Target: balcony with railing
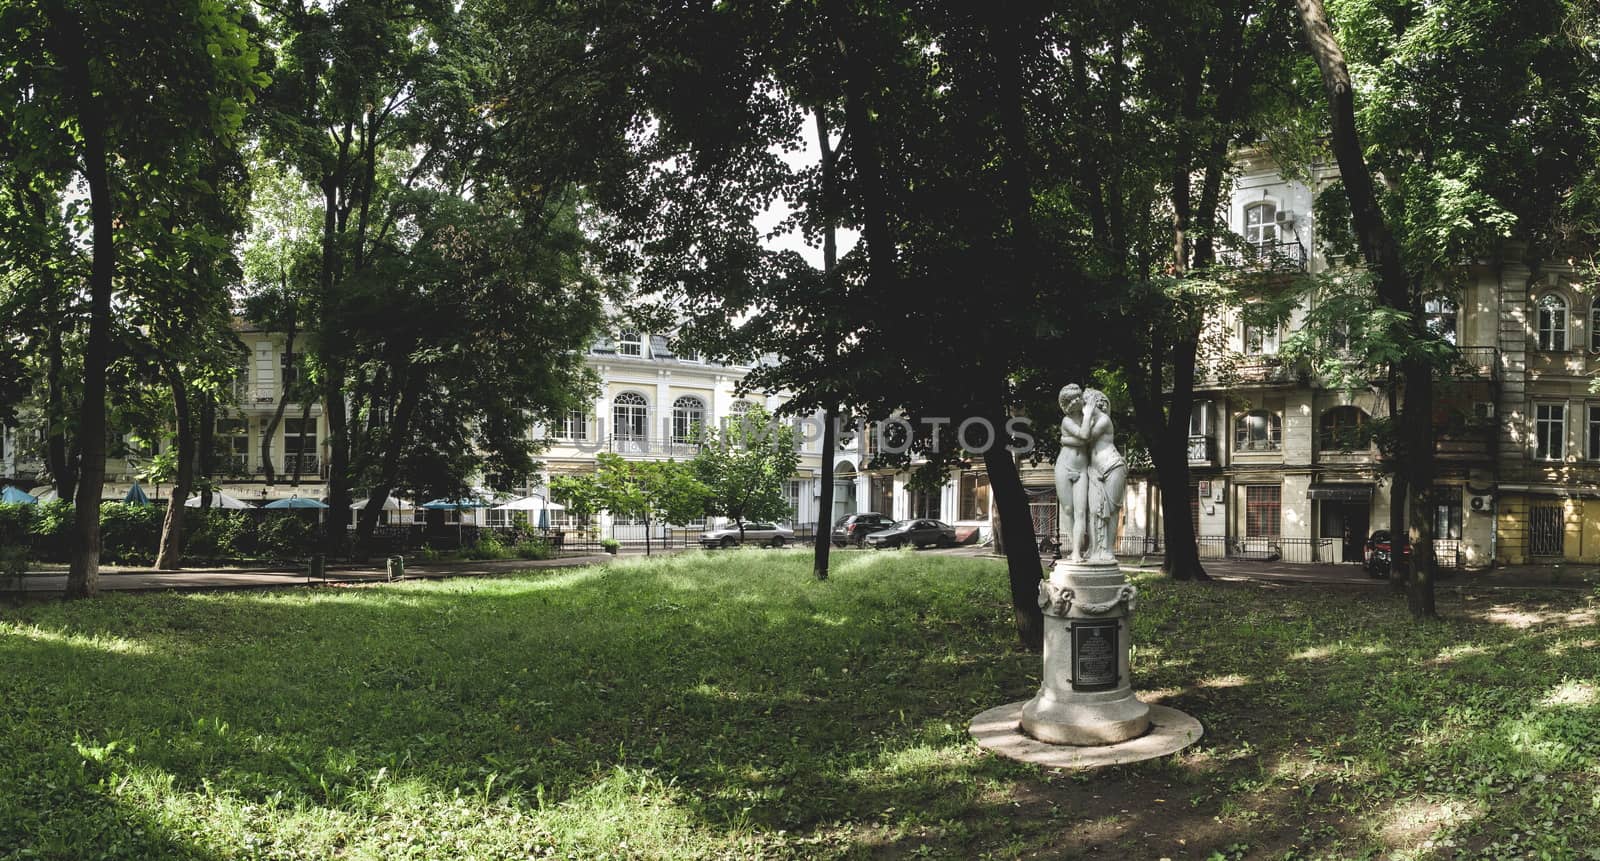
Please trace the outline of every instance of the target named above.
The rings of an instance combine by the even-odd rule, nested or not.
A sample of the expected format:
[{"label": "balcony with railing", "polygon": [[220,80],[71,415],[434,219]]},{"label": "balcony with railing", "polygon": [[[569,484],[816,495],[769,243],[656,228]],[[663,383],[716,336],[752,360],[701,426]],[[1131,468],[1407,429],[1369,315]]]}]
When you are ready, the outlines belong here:
[{"label": "balcony with railing", "polygon": [[1188,463],[1192,466],[1211,466],[1217,463],[1216,445],[1214,438],[1208,435],[1189,435],[1188,440]]},{"label": "balcony with railing", "polygon": [[1454,348],[1456,356],[1454,362],[1444,373],[1449,379],[1464,380],[1499,381],[1500,375],[1499,348],[1492,346],[1463,346]]},{"label": "balcony with railing", "polygon": [[668,437],[650,437],[626,434],[612,434],[607,438],[605,450],[625,456],[658,457],[692,457],[699,451],[700,445],[693,440]]},{"label": "balcony with railing", "polygon": [[1307,271],[1308,256],[1305,248],[1296,237],[1274,241],[1260,242],[1248,242],[1241,246],[1237,261],[1249,268],[1276,273],[1303,273]]}]

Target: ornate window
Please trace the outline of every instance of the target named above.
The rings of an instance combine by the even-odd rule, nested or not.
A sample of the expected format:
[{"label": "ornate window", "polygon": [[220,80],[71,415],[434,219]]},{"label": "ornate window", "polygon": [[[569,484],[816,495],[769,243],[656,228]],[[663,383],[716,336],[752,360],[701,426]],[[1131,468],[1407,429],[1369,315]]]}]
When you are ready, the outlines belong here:
[{"label": "ornate window", "polygon": [[1245,238],[1250,244],[1260,246],[1273,245],[1278,242],[1278,228],[1276,220],[1276,206],[1269,202],[1261,202],[1245,207]]},{"label": "ornate window", "polygon": [[690,396],[682,396],[675,400],[672,407],[671,439],[673,443],[682,444],[694,442],[704,422],[705,409],[704,402],[698,398]]},{"label": "ornate window", "polygon": [[613,404],[614,436],[620,439],[631,440],[643,440],[647,438],[648,420],[648,403],[644,396],[635,392],[624,392],[615,398]]},{"label": "ornate window", "polygon": [[1235,447],[1237,451],[1277,451],[1281,449],[1282,433],[1282,419],[1277,414],[1263,410],[1256,410],[1240,415],[1236,421],[1235,434]]},{"label": "ornate window", "polygon": [[1591,307],[1590,328],[1590,348],[1592,352],[1600,353],[1600,298],[1596,298]]},{"label": "ornate window", "polygon": [[1458,307],[1452,300],[1445,298],[1433,298],[1427,300],[1424,305],[1425,325],[1430,333],[1453,345],[1457,343]]},{"label": "ornate window", "polygon": [[620,334],[618,341],[618,355],[640,357],[643,352],[643,341],[640,333],[625,331]]},{"label": "ornate window", "polygon": [[1345,451],[1365,448],[1368,443],[1362,436],[1367,414],[1356,406],[1341,406],[1329,409],[1323,413],[1319,438],[1319,448],[1323,451]]},{"label": "ornate window", "polygon": [[1567,305],[1563,298],[1555,294],[1548,294],[1539,300],[1537,313],[1538,345],[1539,350],[1556,351],[1566,351]]}]

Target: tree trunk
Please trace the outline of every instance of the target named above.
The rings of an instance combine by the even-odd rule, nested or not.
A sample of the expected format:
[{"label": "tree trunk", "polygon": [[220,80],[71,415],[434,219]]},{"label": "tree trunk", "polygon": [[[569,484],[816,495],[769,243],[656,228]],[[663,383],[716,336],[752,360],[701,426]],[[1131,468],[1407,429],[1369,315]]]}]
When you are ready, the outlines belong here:
[{"label": "tree trunk", "polygon": [[82,167],[90,198],[92,261],[89,283],[90,302],[89,330],[84,350],[83,391],[77,433],[81,453],[79,478],[75,500],[75,520],[69,552],[70,565],[65,592],[68,599],[92,597],[97,594],[100,545],[99,505],[104,488],[107,426],[106,405],[106,376],[110,353],[111,301],[116,274],[114,199],[110,182],[105,115],[94,93],[88,62],[89,51],[79,42],[82,30],[60,10],[52,16],[50,40],[57,56],[64,61],[73,96],[82,146]]},{"label": "tree trunk", "polygon": [[[825,411],[821,445],[821,481],[814,539],[813,573],[817,580],[827,580],[829,573],[831,547],[831,513],[833,505],[835,464],[837,443],[835,423],[838,410],[831,408]],[[838,152],[832,148],[827,121],[823,109],[815,109],[815,127],[821,155],[822,198],[824,214],[823,247],[823,282],[825,295],[832,297],[837,289],[836,188],[835,161]],[[833,350],[837,345],[829,343],[823,349]]]},{"label": "tree trunk", "polygon": [[1410,499],[1409,529],[1401,528],[1407,518],[1395,511],[1391,517],[1391,578],[1404,577],[1406,536],[1412,539],[1412,564],[1407,589],[1409,609],[1419,618],[1433,615],[1432,509],[1427,502],[1431,489],[1434,456],[1432,420],[1432,368],[1424,359],[1412,356],[1424,334],[1410,298],[1410,285],[1397,242],[1379,205],[1354,120],[1354,95],[1346,62],[1328,21],[1322,0],[1295,0],[1309,47],[1319,66],[1329,102],[1332,145],[1351,208],[1352,219],[1368,266],[1377,266],[1379,300],[1386,307],[1412,315],[1412,325],[1395,324],[1395,341],[1405,346],[1402,366],[1405,385],[1404,409],[1399,418],[1398,462],[1391,503],[1398,510],[1402,500]]},{"label": "tree trunk", "polygon": [[[1432,366],[1423,359],[1409,359],[1404,364],[1406,378],[1404,426],[1408,453],[1406,460],[1409,507],[1409,530],[1412,552],[1407,592],[1408,610],[1418,619],[1436,617],[1435,589],[1434,514],[1432,495],[1434,430],[1431,412]],[[1420,329],[1420,322],[1413,326]]]},{"label": "tree trunk", "polygon": [[830,556],[832,547],[831,534],[831,513],[834,501],[835,450],[838,446],[835,431],[836,410],[830,409],[825,412],[822,440],[821,482],[814,538],[813,574],[819,580],[827,580],[829,573]]},{"label": "tree trunk", "polygon": [[176,570],[181,566],[186,508],[184,504],[190,495],[194,480],[194,454],[195,446],[187,385],[176,365],[169,361],[164,361],[163,370],[173,394],[176,419],[177,467],[173,488],[164,517],[159,549],[155,565],[159,570]]},{"label": "tree trunk", "polygon": [[[276,484],[276,473],[272,457],[272,450],[277,431],[283,419],[289,398],[289,389],[286,379],[281,379],[274,411],[266,426],[262,429],[261,456],[262,470],[265,475],[266,485]],[[292,322],[286,333],[285,349],[288,354],[293,354],[297,335],[296,327]],[[280,375],[285,370],[280,366]]]},{"label": "tree trunk", "polygon": [[69,405],[64,402],[62,328],[66,325],[65,314],[58,309],[53,312],[47,337],[46,378],[46,408],[47,430],[45,458],[59,500],[70,500],[74,498],[78,477],[78,464],[69,445],[68,420]]},{"label": "tree trunk", "polygon": [[[1015,623],[1020,643],[1031,651],[1043,651],[1043,615],[1038,602],[1043,570],[1036,542],[1029,503],[1014,456],[1003,446],[1004,439],[996,439],[984,454],[994,506],[999,515],[998,533],[1001,537],[1007,562]],[[1002,418],[994,427],[1003,428],[1006,421]]]},{"label": "tree trunk", "polygon": [[[369,492],[367,504],[359,516],[356,534],[357,542],[363,544],[369,540],[396,479],[402,449],[409,437],[409,427],[420,392],[423,373],[413,368],[407,375],[396,404],[377,478]],[[350,508],[347,502],[342,510],[347,512]]]}]

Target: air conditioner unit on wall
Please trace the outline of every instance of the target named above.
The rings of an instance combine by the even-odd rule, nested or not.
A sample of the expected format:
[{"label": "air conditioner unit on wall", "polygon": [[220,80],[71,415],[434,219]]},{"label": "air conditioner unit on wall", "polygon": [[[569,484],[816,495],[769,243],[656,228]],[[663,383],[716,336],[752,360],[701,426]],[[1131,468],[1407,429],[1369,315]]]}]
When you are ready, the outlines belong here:
[{"label": "air conditioner unit on wall", "polygon": [[1488,495],[1475,495],[1470,498],[1469,502],[1469,506],[1472,511],[1479,512],[1486,512],[1491,509],[1493,501],[1493,497]]},{"label": "air conditioner unit on wall", "polygon": [[1285,227],[1292,227],[1296,222],[1296,213],[1288,210],[1281,210],[1276,213],[1275,217],[1277,225]]}]

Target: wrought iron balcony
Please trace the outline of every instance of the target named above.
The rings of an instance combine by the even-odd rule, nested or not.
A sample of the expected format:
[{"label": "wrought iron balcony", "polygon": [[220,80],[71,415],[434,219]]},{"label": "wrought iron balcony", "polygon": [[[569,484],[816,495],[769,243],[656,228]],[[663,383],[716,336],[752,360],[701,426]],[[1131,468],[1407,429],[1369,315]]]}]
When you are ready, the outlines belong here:
[{"label": "wrought iron balcony", "polygon": [[1212,437],[1204,435],[1191,435],[1188,439],[1188,463],[1193,466],[1208,466],[1216,463],[1216,451],[1215,442]]},{"label": "wrought iron balcony", "polygon": [[700,448],[698,443],[688,439],[656,438],[626,434],[612,434],[607,439],[606,450],[623,455],[675,457],[692,457]]},{"label": "wrought iron balcony", "polygon": [[1304,247],[1296,238],[1271,242],[1253,242],[1244,244],[1242,252],[1243,262],[1250,266],[1272,272],[1305,272],[1307,268],[1308,256]]}]

